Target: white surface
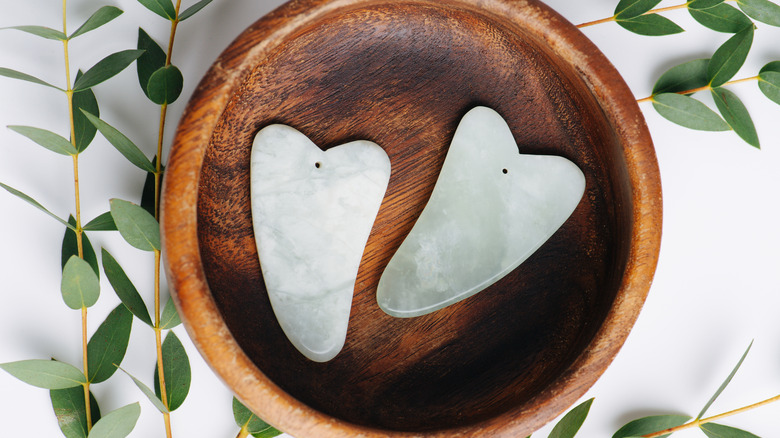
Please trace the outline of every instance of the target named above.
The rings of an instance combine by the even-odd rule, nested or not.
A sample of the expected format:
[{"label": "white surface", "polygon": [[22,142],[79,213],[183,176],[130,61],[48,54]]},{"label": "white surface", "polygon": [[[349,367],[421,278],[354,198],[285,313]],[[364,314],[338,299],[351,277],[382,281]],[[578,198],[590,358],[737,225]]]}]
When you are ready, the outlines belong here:
[{"label": "white surface", "polygon": [[251,154],[251,207],[256,241],[264,280],[274,313],[287,337],[300,352],[313,361],[324,362],[331,360],[340,352],[345,343],[354,289],[359,267],[367,241],[386,191],[391,172],[389,157],[379,145],[365,140],[354,141],[323,151],[302,133],[287,125],[271,125],[260,130],[255,138]]},{"label": "white surface", "polygon": [[498,281],[526,260],[558,230],[579,204],[585,188],[585,176],[576,164],[563,157],[518,154],[518,146],[508,125],[501,115],[488,107],[476,107],[464,115],[454,134],[443,165],[429,200],[410,232],[390,261],[378,283],[377,302],[384,311],[395,317],[413,317],[427,314],[455,303],[478,293]]},{"label": "white surface", "polygon": [[[656,146],[664,187],[664,234],[658,273],[640,317],[618,358],[586,396],[597,398],[579,437],[607,438],[625,422],[641,415],[671,412],[696,414],[725,377],[752,338],[757,340],[741,371],[710,412],[717,413],[780,393],[780,294],[780,108],[763,97],[753,82],[731,87],[745,101],[754,118],[764,150],[755,150],[730,133],[704,133],[687,130],[665,121],[646,104],[642,107]],[[61,226],[8,194],[0,193],[0,298],[0,362],[53,357],[80,364],[79,314],[62,304],[59,289]],[[729,36],[702,28],[682,10],[665,14],[689,30],[681,35],[653,38],[636,36],[610,23],[584,30],[615,65],[639,99],[648,95],[656,78],[669,67],[684,61],[708,56]],[[187,97],[212,61],[239,32],[281,1],[218,0],[179,28],[174,59],[186,75],[183,98],[171,108],[171,120],[177,120]],[[73,209],[70,159],[50,153],[4,128],[0,130],[0,180],[23,190],[63,216]],[[193,384],[187,403],[172,415],[175,436],[232,438],[238,432],[232,421],[230,393],[212,374],[179,327],[177,331],[188,349],[194,370]],[[101,139],[82,156],[83,214],[90,218],[107,210],[109,197],[137,199],[144,176]],[[0,436],[60,436],[46,393],[0,372]],[[160,42],[167,39],[167,24],[132,0],[108,1],[127,11],[116,23],[72,43],[73,67],[89,67],[108,52],[134,47],[139,23]],[[104,115],[152,154],[157,110],[138,90],[133,70],[96,89]],[[29,124],[67,133],[64,97],[54,90],[0,78],[0,124]],[[3,30],[0,34],[0,64],[62,84],[61,44]],[[163,437],[162,421],[129,380],[118,375],[94,389],[106,411],[141,399],[143,415],[132,437]],[[0,27],[25,24],[60,25],[60,4],[49,0],[1,1]],[[127,245],[115,234],[93,234],[93,244],[109,248],[150,301],[152,259]],[[136,323],[124,367],[151,382],[154,360],[153,333]],[[767,62],[780,58],[780,29],[759,25],[753,50],[738,77],[753,76]],[[575,23],[609,16],[616,0],[549,0],[549,4]],[[734,417],[724,423],[744,427],[763,437],[777,437],[777,405]],[[102,297],[89,316],[92,331],[118,302],[104,279]],[[71,0],[71,23],[77,25],[98,7],[92,2]],[[703,436],[692,430],[675,436],[681,438]],[[545,437],[550,426],[534,436]]]}]

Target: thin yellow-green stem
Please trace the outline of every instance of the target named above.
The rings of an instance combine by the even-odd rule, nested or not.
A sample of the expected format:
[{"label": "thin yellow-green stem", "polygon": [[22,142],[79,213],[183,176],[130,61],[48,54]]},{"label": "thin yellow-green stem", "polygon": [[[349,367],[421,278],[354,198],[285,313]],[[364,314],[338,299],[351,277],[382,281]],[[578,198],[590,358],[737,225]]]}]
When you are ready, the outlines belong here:
[{"label": "thin yellow-green stem", "polygon": [[719,421],[725,418],[752,410],[775,402],[780,401],[780,395],[778,395],[773,397],[747,406],[729,411],[724,413],[709,417],[692,421],[683,425],[645,435],[643,435],[643,438],[655,438],[659,437],[686,429],[697,427],[707,423]]},{"label": "thin yellow-green stem", "polygon": [[[721,87],[743,83],[758,80],[759,76],[750,77],[744,78],[729,81],[720,86]],[[687,90],[676,92],[676,94],[684,94],[686,95],[695,93],[701,91],[711,90],[712,88],[709,84],[704,86]],[[637,100],[638,103],[648,102],[653,101],[655,95],[653,95]]]},{"label": "thin yellow-green stem", "polygon": [[[647,12],[641,15],[661,13],[685,8],[688,6],[689,2],[679,5],[672,6],[654,9]],[[617,20],[615,16],[602,19],[592,21],[580,24],[575,27],[579,27],[577,28],[582,28],[613,21]]]},{"label": "thin yellow-green stem", "polygon": [[241,429],[236,437],[237,438],[245,438],[249,435],[249,431],[246,424]]}]

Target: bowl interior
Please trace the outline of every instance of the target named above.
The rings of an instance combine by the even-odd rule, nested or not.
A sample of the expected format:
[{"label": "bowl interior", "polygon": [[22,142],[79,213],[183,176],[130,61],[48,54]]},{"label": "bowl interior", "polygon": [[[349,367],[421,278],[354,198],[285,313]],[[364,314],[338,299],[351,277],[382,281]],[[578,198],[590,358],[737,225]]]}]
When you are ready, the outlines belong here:
[{"label": "bowl interior", "polygon": [[[197,220],[200,254],[211,294],[232,336],[260,371],[283,390],[311,408],[348,423],[396,431],[426,431],[471,425],[522,407],[559,378],[585,350],[603,322],[619,290],[630,251],[632,197],[624,153],[614,128],[577,71],[534,35],[468,8],[448,7],[452,2],[366,2],[362,6],[337,9],[289,35],[251,70],[219,118],[204,157],[198,188]],[[508,121],[522,154],[557,154],[575,162],[586,175],[586,193],[571,218],[530,259],[494,285],[469,299],[428,315],[409,319],[395,319],[382,312],[376,304],[376,287],[383,270],[425,206],[460,118],[477,104],[494,108]],[[393,165],[389,186],[362,260],[355,289],[346,346],[334,360],[322,364],[308,361],[288,343],[270,307],[255,246],[250,209],[249,175],[250,149],[256,131],[273,122],[293,126],[324,149],[362,138],[383,146]]]}]

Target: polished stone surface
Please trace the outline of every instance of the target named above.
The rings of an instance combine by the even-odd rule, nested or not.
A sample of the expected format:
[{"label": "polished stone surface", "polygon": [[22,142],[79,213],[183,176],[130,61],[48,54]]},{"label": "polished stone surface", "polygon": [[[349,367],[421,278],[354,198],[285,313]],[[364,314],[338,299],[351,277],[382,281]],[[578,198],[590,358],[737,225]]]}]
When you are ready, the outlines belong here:
[{"label": "polished stone surface", "polygon": [[285,125],[269,125],[256,134],[251,155],[251,196],[254,230],[263,276],[274,312],[287,337],[300,352],[313,361],[323,362],[334,358],[344,345],[357,273],[367,240],[386,190],[390,174],[390,161],[383,149],[373,142],[357,141],[334,147],[324,152],[299,131]]},{"label": "polished stone surface", "polygon": [[541,156],[518,154],[518,147],[506,122],[496,111],[485,107],[477,107],[468,112],[461,121],[455,133],[431,197],[413,228],[389,263],[380,280],[377,293],[378,304],[388,314],[398,317],[412,317],[427,314],[474,295],[495,283],[517,267],[547,241],[575,210],[584,192],[585,178],[581,170],[569,160],[559,156]]}]

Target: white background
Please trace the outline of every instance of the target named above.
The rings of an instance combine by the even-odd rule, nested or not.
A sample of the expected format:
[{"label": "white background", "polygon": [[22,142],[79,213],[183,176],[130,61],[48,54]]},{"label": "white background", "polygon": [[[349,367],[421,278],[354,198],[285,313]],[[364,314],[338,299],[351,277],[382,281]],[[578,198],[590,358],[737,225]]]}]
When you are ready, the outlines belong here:
[{"label": "white background", "polygon": [[[755,347],[730,387],[710,410],[711,415],[780,394],[780,137],[780,108],[762,96],[754,82],[732,86],[752,113],[762,145],[760,152],[740,140],[734,133],[703,133],[680,128],[657,115],[648,103],[642,106],[657,149],[664,191],[664,232],[659,266],[647,302],[625,346],[601,380],[582,398],[597,397],[579,437],[608,437],[624,423],[639,416],[663,413],[683,413],[695,416],[728,373],[752,338]],[[0,195],[0,362],[52,357],[80,365],[80,313],[64,306],[59,291],[62,226],[4,191]],[[691,59],[708,57],[729,36],[702,28],[683,10],[665,14],[688,30],[680,35],[653,38],[636,36],[611,23],[584,29],[619,70],[638,99],[648,95],[656,78],[669,67]],[[218,0],[180,26],[173,60],[186,75],[182,99],[171,108],[167,145],[187,97],[210,64],[238,33],[282,1]],[[56,213],[66,217],[73,208],[71,159],[51,153],[3,127],[0,131],[0,180],[33,196]],[[133,0],[71,1],[68,9],[71,32],[102,4],[114,4],[127,12],[106,27],[75,40],[70,47],[72,68],[88,68],[108,53],[134,47],[139,25],[160,42],[167,42],[168,24]],[[234,437],[238,429],[232,422],[230,393],[210,371],[188,339],[182,327],[176,331],[189,351],[194,374],[188,402],[172,416],[174,436]],[[87,220],[107,210],[109,197],[137,200],[144,176],[99,137],[81,158],[83,215]],[[96,89],[103,117],[131,136],[150,156],[155,148],[157,109],[139,91],[134,66]],[[31,387],[0,372],[0,437],[29,436],[61,437],[45,390]],[[66,97],[57,91],[5,78],[0,79],[0,125],[32,125],[67,134]],[[0,65],[29,73],[60,86],[64,83],[61,44],[6,29],[0,33]],[[125,376],[116,375],[107,383],[93,386],[104,413],[140,399],[143,413],[132,437],[164,437],[162,419]],[[151,302],[152,258],[126,245],[116,233],[92,233],[94,247],[107,247],[126,269],[147,301]],[[53,0],[0,1],[0,27],[29,24],[61,28],[61,2]],[[124,368],[151,383],[155,355],[153,332],[136,321]],[[754,76],[769,61],[780,60],[780,30],[759,23],[753,50],[738,77]],[[575,24],[611,15],[617,0],[551,0],[547,3]],[[780,437],[780,403],[724,421],[766,437]],[[104,278],[102,299],[89,311],[91,332],[119,301]],[[683,438],[703,435],[696,430],[674,435]],[[547,436],[550,425],[534,436]],[[671,6],[680,1],[663,1],[660,6]]]}]

